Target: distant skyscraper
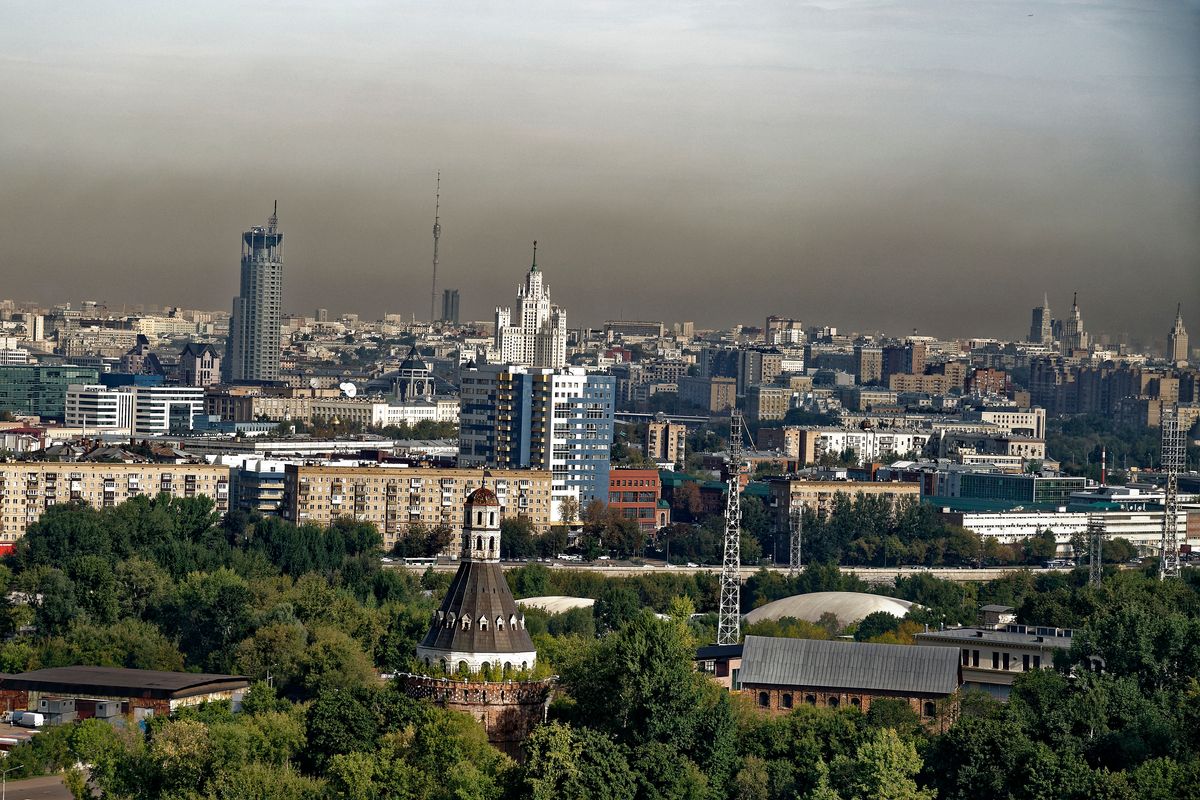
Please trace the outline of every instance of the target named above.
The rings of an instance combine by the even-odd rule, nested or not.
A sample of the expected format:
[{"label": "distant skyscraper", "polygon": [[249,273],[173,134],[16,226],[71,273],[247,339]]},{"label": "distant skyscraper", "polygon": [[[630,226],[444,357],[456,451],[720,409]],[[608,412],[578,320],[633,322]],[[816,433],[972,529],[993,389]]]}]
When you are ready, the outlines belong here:
[{"label": "distant skyscraper", "polygon": [[1062,348],[1065,354],[1075,350],[1086,350],[1089,346],[1089,338],[1083,327],[1080,310],[1077,301],[1077,292],[1073,297],[1070,316],[1062,322]]},{"label": "distant skyscraper", "polygon": [[443,293],[442,314],[441,321],[456,325],[459,323],[459,290],[455,289],[445,289]]},{"label": "distant skyscraper", "polygon": [[225,375],[229,381],[275,381],[279,379],[281,305],[283,268],[282,245],[283,234],[277,230],[277,205],[266,227],[255,226],[243,233],[240,294],[234,301],[227,352]]},{"label": "distant skyscraper", "polygon": [[1177,315],[1173,327],[1168,335],[1166,354],[1168,361],[1177,364],[1188,361],[1189,355],[1189,338],[1182,319],[1180,304],[1177,308]]},{"label": "distant skyscraper", "polygon": [[517,290],[517,323],[513,325],[513,311],[509,308],[497,308],[495,322],[495,345],[502,363],[559,369],[566,365],[566,312],[559,307],[551,304],[549,289],[543,282],[543,275],[536,264],[536,242],[534,242],[533,262],[524,282]]},{"label": "distant skyscraper", "polygon": [[1032,310],[1031,326],[1028,341],[1032,343],[1049,344],[1053,343],[1053,330],[1051,312],[1048,302],[1048,297],[1044,295],[1043,305]]},{"label": "distant skyscraper", "polygon": [[315,312],[315,321],[319,323],[323,323],[328,322],[328,310],[325,308],[317,308]]}]

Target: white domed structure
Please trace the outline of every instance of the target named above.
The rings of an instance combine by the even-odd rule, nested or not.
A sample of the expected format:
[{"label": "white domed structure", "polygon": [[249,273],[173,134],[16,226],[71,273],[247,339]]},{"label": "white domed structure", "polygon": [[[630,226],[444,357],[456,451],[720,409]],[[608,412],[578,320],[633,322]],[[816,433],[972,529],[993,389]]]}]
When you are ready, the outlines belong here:
[{"label": "white domed structure", "polygon": [[517,607],[539,609],[551,615],[561,613],[578,608],[588,608],[593,607],[596,601],[590,598],[551,595],[525,598],[516,600]]},{"label": "white domed structure", "polygon": [[790,617],[815,623],[825,614],[833,614],[842,625],[857,623],[870,614],[879,611],[883,611],[902,619],[916,603],[886,596],[856,592],[815,592],[782,598],[750,611],[745,617],[746,624],[751,624],[764,620],[775,620]]}]

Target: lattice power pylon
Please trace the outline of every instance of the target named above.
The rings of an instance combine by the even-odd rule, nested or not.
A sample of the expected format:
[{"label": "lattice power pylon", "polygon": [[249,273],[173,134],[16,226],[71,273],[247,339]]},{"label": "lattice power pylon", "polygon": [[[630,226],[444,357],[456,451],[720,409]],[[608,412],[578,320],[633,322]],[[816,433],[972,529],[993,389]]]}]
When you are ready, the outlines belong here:
[{"label": "lattice power pylon", "polygon": [[740,475],[742,463],[742,450],[743,428],[741,413],[734,408],[731,417],[729,444],[729,479],[725,519],[724,548],[721,582],[717,644],[722,645],[738,644],[740,638],[740,546],[741,524],[740,495]]},{"label": "lattice power pylon", "polygon": [[1161,421],[1161,460],[1166,479],[1164,501],[1164,512],[1161,542],[1160,579],[1179,577],[1180,563],[1178,533],[1178,473],[1183,467],[1185,452],[1184,432],[1181,428],[1177,408],[1164,408]]},{"label": "lattice power pylon", "polygon": [[790,509],[789,530],[790,537],[789,560],[789,577],[798,577],[802,567],[802,531],[803,519],[802,506],[797,506]]},{"label": "lattice power pylon", "polygon": [[1094,586],[1100,586],[1102,579],[1102,554],[1103,540],[1106,534],[1106,527],[1103,517],[1097,514],[1090,514],[1087,523],[1089,558],[1089,583]]}]

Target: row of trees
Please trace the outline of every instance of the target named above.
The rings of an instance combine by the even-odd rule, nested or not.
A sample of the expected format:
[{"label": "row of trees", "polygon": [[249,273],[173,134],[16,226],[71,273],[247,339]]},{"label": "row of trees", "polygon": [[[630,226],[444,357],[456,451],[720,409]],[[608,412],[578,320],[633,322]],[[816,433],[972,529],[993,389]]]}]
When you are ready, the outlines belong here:
[{"label": "row of trees", "polygon": [[[1197,785],[1200,724],[1194,675],[1200,659],[1200,594],[1191,570],[1182,581],[1161,582],[1136,570],[1109,570],[1101,587],[1089,586],[1084,573],[1014,574],[982,585],[950,583],[918,572],[887,590],[926,607],[903,621],[873,615],[850,628],[832,618],[814,624],[788,620],[754,633],[824,637],[851,631],[858,640],[904,642],[923,623],[972,621],[981,602],[1013,604],[1024,622],[1076,627],[1073,647],[1056,670],[1021,675],[1009,705],[964,696],[960,719],[944,734],[930,735],[904,703],[876,702],[869,711],[802,708],[785,717],[763,718],[691,668],[696,645],[712,640],[711,614],[718,598],[717,576],[668,574],[619,579],[532,564],[507,574],[517,595],[564,594],[595,597],[596,606],[562,615],[526,614],[540,660],[562,677],[550,721],[526,742],[525,761],[518,763],[488,746],[482,728],[469,717],[410,700],[376,674],[404,669],[450,579],[444,572],[417,577],[379,569],[378,535],[369,527],[343,521],[325,531],[235,516],[219,521],[204,500],[138,499],[112,510],[57,506],[32,527],[0,575],[10,602],[1,615],[14,635],[0,650],[0,668],[9,671],[72,663],[233,671],[266,680],[250,692],[241,716],[218,704],[152,721],[146,733],[90,722],[46,731],[8,757],[31,772],[89,764],[93,788],[107,798],[509,798],[529,797],[729,800],[1014,797],[1183,797]],[[815,564],[794,579],[763,571],[746,583],[747,608],[796,592],[866,588],[833,566]],[[79,797],[82,775],[70,774]]]}]

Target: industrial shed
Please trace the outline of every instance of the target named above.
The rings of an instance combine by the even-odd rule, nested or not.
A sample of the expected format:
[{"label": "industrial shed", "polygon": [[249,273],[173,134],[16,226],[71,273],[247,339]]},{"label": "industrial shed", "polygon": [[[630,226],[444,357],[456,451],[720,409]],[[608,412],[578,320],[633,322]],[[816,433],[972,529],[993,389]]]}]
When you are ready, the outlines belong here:
[{"label": "industrial shed", "polygon": [[127,710],[150,709],[157,714],[169,713],[179,707],[217,700],[235,700],[251,684],[247,677],[216,674],[173,672],[90,666],[73,666],[43,669],[24,673],[0,676],[0,705],[7,710],[30,708],[43,695],[63,697],[119,700],[127,704]]}]

